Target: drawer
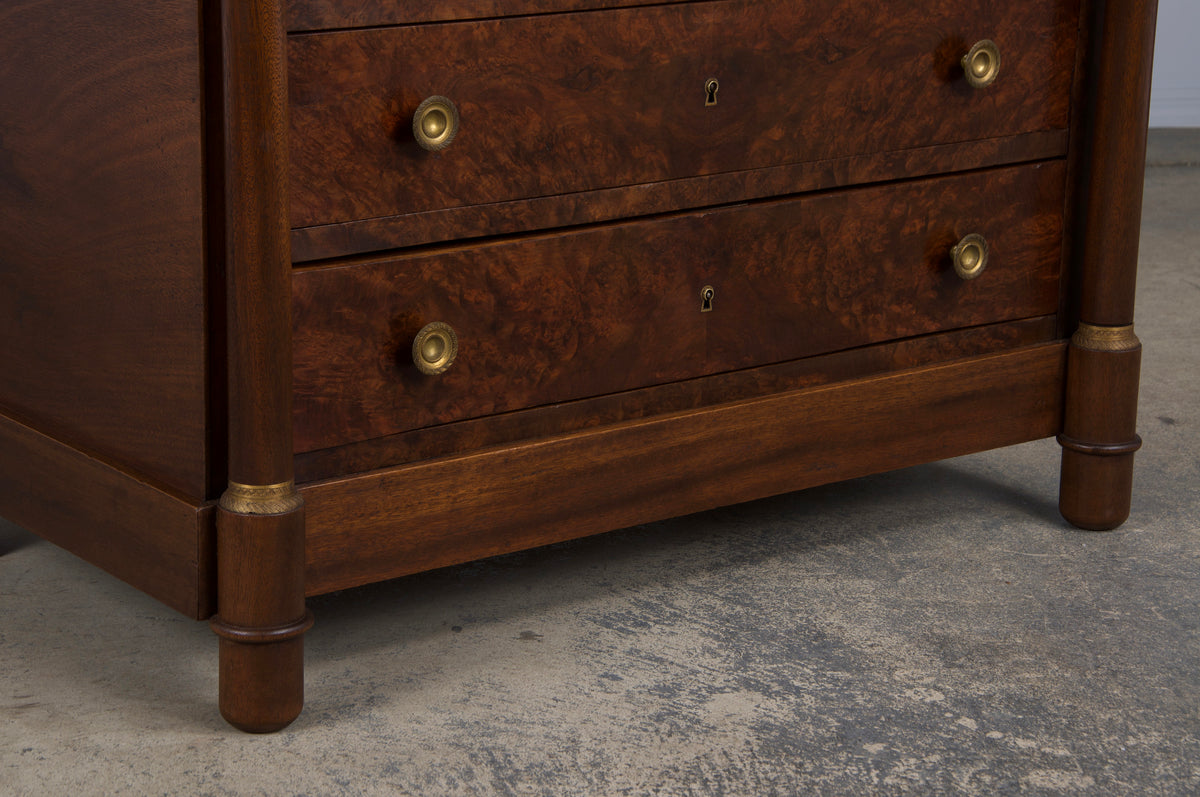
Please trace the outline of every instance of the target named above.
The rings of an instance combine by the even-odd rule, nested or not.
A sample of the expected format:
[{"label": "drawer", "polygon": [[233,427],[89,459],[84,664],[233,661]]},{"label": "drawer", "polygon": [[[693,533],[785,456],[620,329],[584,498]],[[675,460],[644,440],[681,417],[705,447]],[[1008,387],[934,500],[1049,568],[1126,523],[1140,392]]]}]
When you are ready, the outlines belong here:
[{"label": "drawer", "polygon": [[[294,276],[294,408],[297,451],[310,451],[469,418],[670,382],[945,330],[1052,314],[1057,312],[1065,168],[1056,162],[856,189],[466,246],[422,251],[391,259],[297,270]],[[458,356],[444,373],[426,376],[413,363],[413,340],[430,322],[445,322],[457,333]],[[981,276],[964,281],[955,270],[949,252],[969,233],[982,234],[988,245],[988,263]],[[711,311],[704,312],[703,289],[712,288]]]},{"label": "drawer", "polygon": [[[862,0],[816,0],[807,3],[722,1],[292,35],[288,44],[291,127],[291,215],[295,228],[590,191],[1066,128],[1079,0],[1026,3],[967,2],[924,4]],[[441,152],[425,151],[414,139],[413,118],[424,99],[444,95],[454,103],[460,123],[454,140]],[[974,41],[994,39],[1000,50],[999,78],[987,88],[973,89],[966,82],[960,60]],[[719,83],[710,105],[709,80]]]},{"label": "drawer", "polygon": [[688,0],[439,0],[435,2],[414,2],[370,0],[284,0],[283,7],[286,27],[290,31],[367,27],[425,22],[514,16],[628,6],[655,5]]}]

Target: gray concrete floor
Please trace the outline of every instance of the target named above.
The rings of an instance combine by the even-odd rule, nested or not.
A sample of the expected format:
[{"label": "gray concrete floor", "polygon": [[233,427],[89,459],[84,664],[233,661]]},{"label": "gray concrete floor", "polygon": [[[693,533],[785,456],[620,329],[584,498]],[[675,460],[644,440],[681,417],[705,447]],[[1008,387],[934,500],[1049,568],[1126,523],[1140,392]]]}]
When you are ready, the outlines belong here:
[{"label": "gray concrete floor", "polygon": [[[931,793],[1200,794],[1200,434],[1197,393],[1200,383],[1200,169],[1165,165],[1148,171],[1137,329],[1146,347],[1133,516],[1120,531],[1100,535],[1071,530],[1056,514],[1058,448],[1044,441],[797,493],[312,600],[318,624],[308,637],[308,706],[295,725],[275,736],[252,737],[229,730],[215,713],[216,643],[205,625],[188,621],[86,564],[9,524],[0,528],[0,794],[109,794],[717,795]],[[1200,145],[1194,134],[1181,156],[1151,152],[1151,162],[1190,162]]]}]

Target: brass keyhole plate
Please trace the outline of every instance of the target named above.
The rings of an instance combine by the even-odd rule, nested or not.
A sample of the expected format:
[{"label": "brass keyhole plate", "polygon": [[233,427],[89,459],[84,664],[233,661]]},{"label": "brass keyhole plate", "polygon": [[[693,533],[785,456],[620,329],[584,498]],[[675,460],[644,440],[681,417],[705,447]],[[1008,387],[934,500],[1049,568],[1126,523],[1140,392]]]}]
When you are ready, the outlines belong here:
[{"label": "brass keyhole plate", "polygon": [[717,93],[720,87],[718,80],[714,78],[710,78],[705,85],[705,107],[717,105]]},{"label": "brass keyhole plate", "polygon": [[705,313],[713,311],[713,302],[715,295],[715,289],[711,286],[705,286],[701,292],[702,301],[701,312]]}]

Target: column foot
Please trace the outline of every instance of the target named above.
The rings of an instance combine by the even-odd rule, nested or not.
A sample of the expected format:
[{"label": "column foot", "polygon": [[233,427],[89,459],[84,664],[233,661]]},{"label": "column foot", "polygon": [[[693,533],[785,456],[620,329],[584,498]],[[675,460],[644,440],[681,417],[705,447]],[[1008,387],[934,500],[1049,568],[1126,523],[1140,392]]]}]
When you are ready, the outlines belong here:
[{"label": "column foot", "polygon": [[1135,432],[1141,345],[1130,326],[1108,327],[1081,324],[1069,347],[1064,430],[1057,438],[1063,449],[1059,509],[1065,519],[1081,529],[1102,531],[1117,528],[1128,518],[1131,502],[1134,453],[1141,447],[1141,440]]},{"label": "column foot", "polygon": [[233,484],[223,497],[218,512],[218,615],[211,620],[211,627],[219,637],[219,705],[222,716],[232,725],[247,732],[264,733],[283,729],[300,714],[303,704],[303,634],[312,626],[312,618],[304,604],[304,517],[302,501],[291,483],[261,487]]}]

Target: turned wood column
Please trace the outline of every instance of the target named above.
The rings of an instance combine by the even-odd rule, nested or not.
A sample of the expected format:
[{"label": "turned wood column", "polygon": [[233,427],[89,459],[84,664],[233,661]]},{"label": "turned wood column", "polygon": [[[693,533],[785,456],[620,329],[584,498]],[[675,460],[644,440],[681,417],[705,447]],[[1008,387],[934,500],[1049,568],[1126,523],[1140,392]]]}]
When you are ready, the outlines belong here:
[{"label": "turned wood column", "polygon": [[1132,327],[1140,228],[1150,84],[1158,0],[1101,0],[1098,26],[1093,29],[1091,69],[1095,78],[1089,101],[1090,152],[1086,163],[1079,273],[1079,324],[1069,347],[1064,427],[1058,438],[1063,447],[1059,510],[1069,522],[1084,529],[1105,530],[1117,527],[1128,517],[1131,501],[1133,458],[1142,441],[1135,432],[1141,347]]},{"label": "turned wood column", "polygon": [[287,190],[287,122],[284,38],[278,0],[224,0],[221,5],[221,43],[223,78],[228,410],[228,487],[221,497],[217,521],[218,612],[211,625],[220,638],[220,710],[229,723],[251,732],[270,732],[286,726],[300,713],[303,702],[303,634],[312,623],[304,604],[304,505],[293,483],[291,408],[291,274]]}]

